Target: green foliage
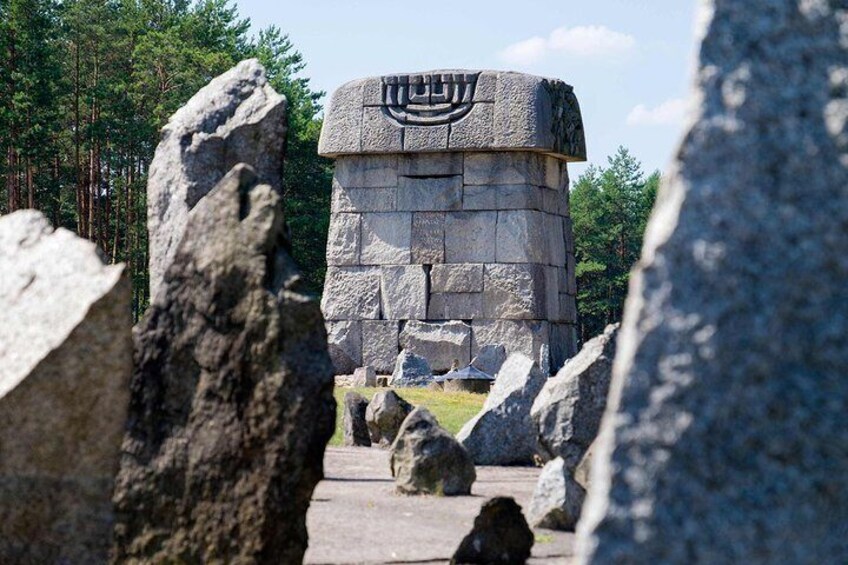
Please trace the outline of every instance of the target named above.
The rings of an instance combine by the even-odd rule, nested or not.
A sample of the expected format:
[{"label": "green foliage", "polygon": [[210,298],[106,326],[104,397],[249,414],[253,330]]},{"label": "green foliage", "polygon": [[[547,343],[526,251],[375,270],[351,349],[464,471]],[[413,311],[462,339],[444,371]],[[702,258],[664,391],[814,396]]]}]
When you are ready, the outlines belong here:
[{"label": "green foliage", "polygon": [[621,321],[631,268],[638,259],[648,217],[656,196],[660,175],[656,172],[646,178],[639,162],[622,146],[613,157],[609,157],[607,168],[591,167],[574,183],[570,196],[577,262],[576,271],[578,286],[578,307],[581,339],[585,341],[601,333],[606,325]]}]

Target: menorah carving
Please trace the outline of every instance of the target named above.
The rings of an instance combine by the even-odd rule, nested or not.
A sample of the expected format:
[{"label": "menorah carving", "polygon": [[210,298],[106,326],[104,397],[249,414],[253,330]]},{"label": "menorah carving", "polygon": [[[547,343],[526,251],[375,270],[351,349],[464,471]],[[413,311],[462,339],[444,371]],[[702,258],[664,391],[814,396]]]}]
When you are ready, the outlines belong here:
[{"label": "menorah carving", "polygon": [[382,78],[384,113],[400,125],[440,125],[455,122],[470,112],[474,104],[473,100],[477,79],[480,73],[435,73],[437,74],[392,75]]}]

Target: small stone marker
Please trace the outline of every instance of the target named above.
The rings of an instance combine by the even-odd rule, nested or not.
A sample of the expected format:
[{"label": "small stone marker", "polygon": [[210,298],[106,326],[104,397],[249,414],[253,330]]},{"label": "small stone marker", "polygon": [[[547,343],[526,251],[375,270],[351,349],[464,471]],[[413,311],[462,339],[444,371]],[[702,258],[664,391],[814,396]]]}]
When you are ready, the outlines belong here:
[{"label": "small stone marker", "polygon": [[434,416],[425,408],[420,407],[415,409],[406,417],[392,445],[391,461],[391,469],[398,492],[404,494],[429,494],[450,496],[469,495],[476,476],[474,464],[465,449],[446,431],[440,426]]},{"label": "small stone marker", "polygon": [[507,565],[524,564],[530,557],[535,538],[522,513],[521,508],[512,497],[496,497],[484,503],[479,514],[475,519],[473,529],[463,540],[453,556],[451,564]]},{"label": "small stone marker", "polygon": [[105,265],[94,244],[64,229],[54,229],[40,212],[25,210],[0,217],[0,564],[107,563],[114,521],[111,497],[120,454],[129,397],[129,380],[132,369],[130,286],[122,265]]},{"label": "small stone marker", "polygon": [[843,0],[704,0],[702,38],[691,125],[662,188],[646,232],[642,258],[631,282],[614,369],[609,402],[592,463],[591,486],[578,529],[577,563],[848,563],[848,424],[848,282],[848,4]]},{"label": "small stone marker", "polygon": [[400,388],[405,387],[425,387],[432,383],[434,378],[428,360],[418,355],[403,350],[398,356],[393,374],[390,381],[391,386]]},{"label": "small stone marker", "polygon": [[583,487],[575,481],[570,471],[561,457],[557,457],[546,464],[541,473],[531,502],[529,513],[529,522],[534,527],[557,530],[573,531],[579,519],[586,492]]},{"label": "small stone marker", "polygon": [[373,367],[367,366],[358,368],[354,372],[354,386],[363,387],[377,387],[377,380],[376,373]]},{"label": "small stone marker", "polygon": [[411,413],[414,407],[392,390],[377,392],[366,409],[366,421],[372,443],[384,447],[389,447],[395,439],[398,431],[405,418]]},{"label": "small stone marker", "polygon": [[345,446],[358,446],[371,447],[371,442],[366,421],[366,413],[368,404],[368,400],[360,394],[353,392],[347,392],[344,397],[343,418],[343,434]]},{"label": "small stone marker", "polygon": [[434,71],[368,78],[344,84],[331,97],[322,131],[318,153],[336,159],[323,304],[331,346],[338,354],[340,372],[350,372],[348,360],[358,359],[383,373],[401,348],[425,357],[436,372],[448,371],[454,358],[464,367],[487,345],[506,344],[508,353],[520,352],[534,359],[541,367],[558,367],[576,352],[574,248],[568,201],[568,162],[584,161],[586,152],[581,112],[572,87],[561,81],[517,73],[482,71]]}]

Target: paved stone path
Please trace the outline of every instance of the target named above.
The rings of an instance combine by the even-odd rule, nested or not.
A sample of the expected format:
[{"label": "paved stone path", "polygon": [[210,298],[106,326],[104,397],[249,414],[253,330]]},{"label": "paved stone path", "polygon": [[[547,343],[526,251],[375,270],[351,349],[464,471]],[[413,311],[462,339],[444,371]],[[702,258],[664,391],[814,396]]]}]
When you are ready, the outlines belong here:
[{"label": "paved stone path", "polygon": [[[390,453],[376,448],[328,448],[325,457],[325,479],[316,488],[307,518],[310,540],[304,562],[314,564],[444,563],[448,561],[461,540],[470,529],[482,503],[488,498],[499,495],[513,496],[524,509],[528,508],[540,469],[516,467],[477,467],[478,478],[469,497],[408,497],[394,494],[388,459]],[[531,563],[568,563],[573,551],[574,534],[538,529]]]}]

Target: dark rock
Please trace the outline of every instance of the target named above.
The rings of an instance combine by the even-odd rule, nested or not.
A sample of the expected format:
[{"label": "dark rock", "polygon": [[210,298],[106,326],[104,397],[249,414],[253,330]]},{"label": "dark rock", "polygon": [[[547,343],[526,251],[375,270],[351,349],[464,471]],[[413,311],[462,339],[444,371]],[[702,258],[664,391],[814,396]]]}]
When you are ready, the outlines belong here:
[{"label": "dark rock", "polygon": [[509,565],[522,564],[529,559],[534,541],[534,535],[527,523],[518,504],[510,497],[498,497],[490,500],[483,504],[480,514],[475,518],[473,529],[463,540],[451,560],[451,564]]},{"label": "dark rock", "polygon": [[707,0],[703,3],[703,37],[690,127],[660,193],[647,229],[642,257],[631,281],[606,412],[592,469],[592,483],[578,530],[579,563],[848,563],[848,424],[848,285],[848,3],[844,0]]},{"label": "dark rock", "polygon": [[433,380],[433,376],[431,368],[426,359],[413,353],[406,351],[402,351],[397,358],[395,368],[390,381],[392,387],[427,387]]},{"label": "dark rock", "polygon": [[609,325],[603,333],[587,342],[578,354],[567,362],[555,377],[549,379],[535,400],[531,410],[531,416],[537,433],[538,451],[544,462],[562,456],[568,471],[573,471],[596,436],[606,406],[618,329],[618,325]]},{"label": "dark rock", "polygon": [[419,407],[413,410],[404,421],[392,446],[391,467],[398,492],[405,494],[432,494],[449,496],[470,494],[472,484],[477,479],[474,465],[465,449],[446,431],[440,427],[434,416],[424,408]]},{"label": "dark rock", "polygon": [[343,421],[344,441],[344,446],[358,446],[371,447],[371,442],[366,421],[366,413],[368,404],[368,400],[363,396],[354,392],[347,392],[344,397]]},{"label": "dark rock", "polygon": [[115,558],[116,562],[208,562],[299,563],[307,545],[305,517],[314,486],[322,477],[323,450],[334,430],[335,407],[331,364],[327,351],[324,325],[318,305],[298,290],[300,278],[289,254],[280,198],[271,186],[260,184],[250,166],[238,165],[190,212],[185,234],[150,309],[135,330],[135,368],[131,385],[130,415],[115,496],[117,515]]},{"label": "dark rock", "polygon": [[480,348],[480,350],[471,362],[471,366],[491,376],[496,376],[501,367],[507,358],[506,350],[503,345],[487,345]]},{"label": "dark rock", "polygon": [[392,390],[379,392],[374,395],[366,410],[366,421],[372,443],[385,447],[390,446],[394,440],[400,427],[404,420],[412,411],[414,407],[403,399]]},{"label": "dark rock", "polygon": [[531,502],[529,513],[529,521],[534,527],[567,531],[573,531],[578,521],[585,496],[585,489],[576,482],[564,461],[560,456],[546,464],[541,473]]}]

